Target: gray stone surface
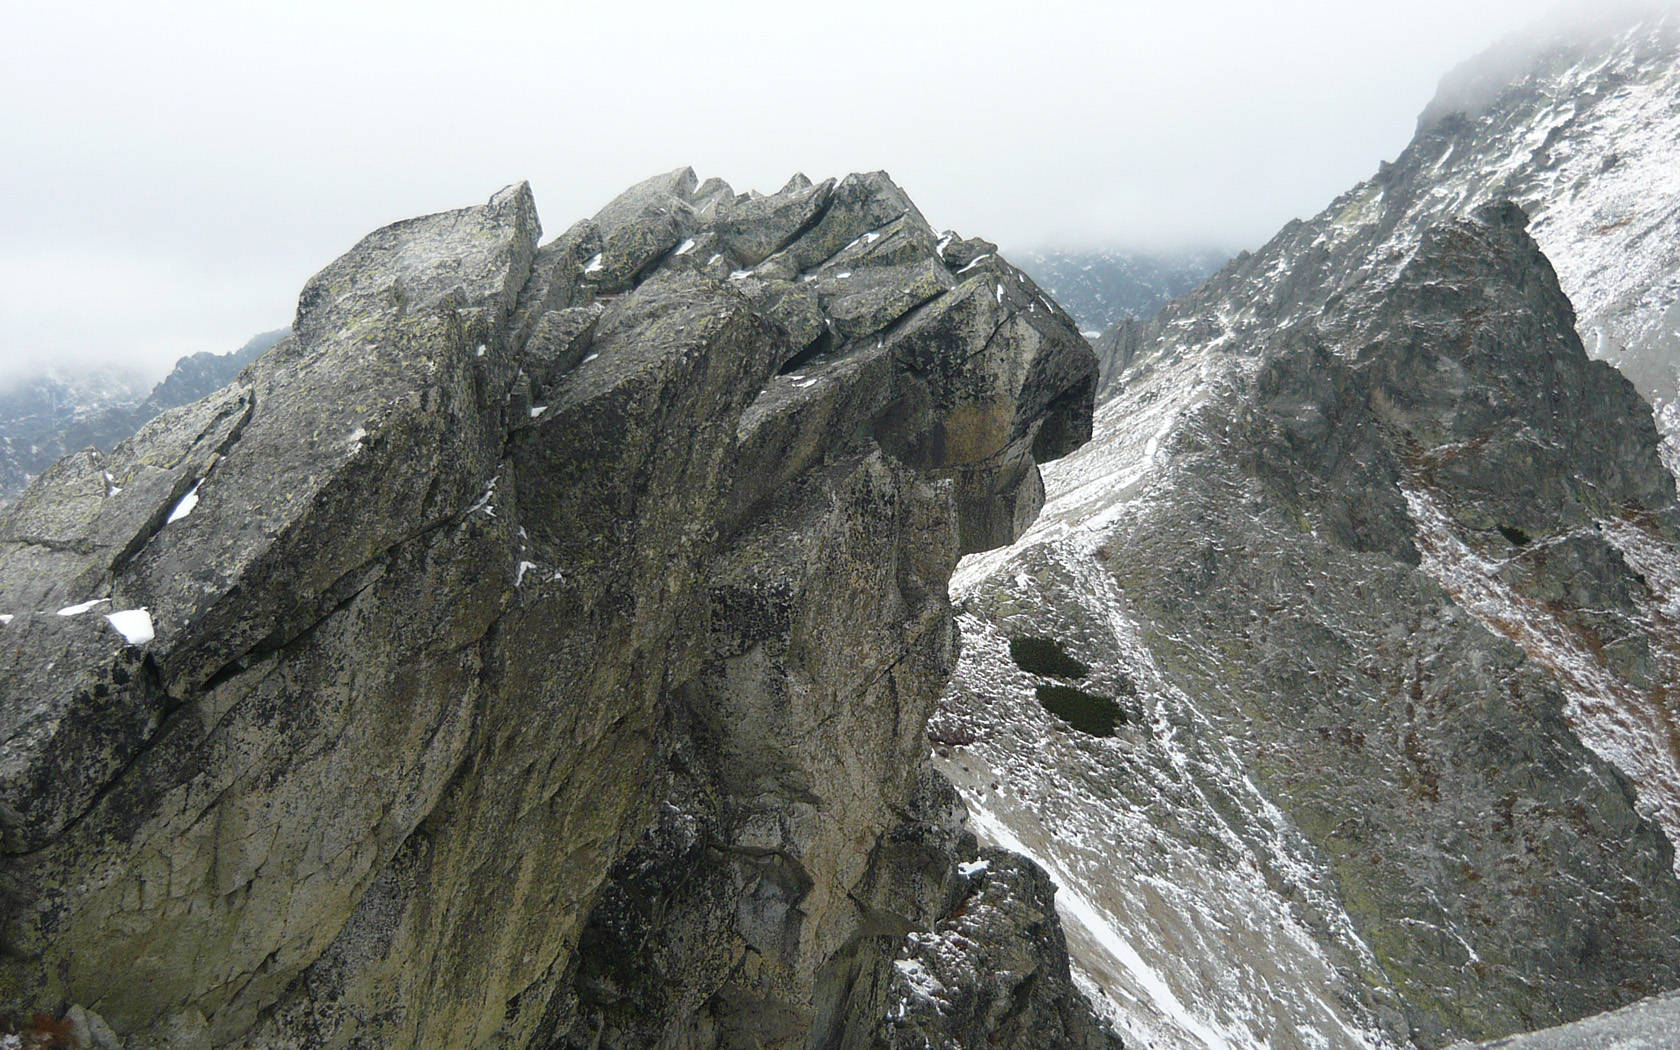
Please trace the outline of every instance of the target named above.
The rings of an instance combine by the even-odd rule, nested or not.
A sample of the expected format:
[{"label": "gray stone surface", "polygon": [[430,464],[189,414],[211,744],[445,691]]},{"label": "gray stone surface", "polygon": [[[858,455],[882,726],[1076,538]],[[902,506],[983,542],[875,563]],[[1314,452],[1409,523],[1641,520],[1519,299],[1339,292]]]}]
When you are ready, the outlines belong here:
[{"label": "gray stone surface", "polygon": [[[6,905],[0,1001],[93,1011],[130,1050],[240,1047],[863,1046],[876,1030],[892,960],[906,931],[934,921],[965,840],[951,790],[927,768],[923,726],[956,657],[946,582],[964,544],[1008,541],[1027,522],[1019,479],[1087,434],[1096,361],[1072,326],[1001,260],[957,282],[908,199],[880,172],[751,198],[682,171],[645,181],[545,246],[527,188],[510,186],[483,205],[379,229],[307,283],[292,335],[218,396],[164,415],[109,454],[68,457],[0,517],[0,693],[0,893]],[[143,610],[155,636],[130,645],[104,616]],[[923,326],[960,295],[965,326]],[[853,292],[834,264],[844,252],[860,278]]]}]

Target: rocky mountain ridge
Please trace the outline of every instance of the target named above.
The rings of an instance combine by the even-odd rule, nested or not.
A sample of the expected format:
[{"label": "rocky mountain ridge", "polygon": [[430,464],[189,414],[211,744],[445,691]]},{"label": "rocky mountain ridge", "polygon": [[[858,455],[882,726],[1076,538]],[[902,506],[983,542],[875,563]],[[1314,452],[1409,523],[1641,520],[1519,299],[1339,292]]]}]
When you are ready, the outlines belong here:
[{"label": "rocky mountain ridge", "polygon": [[1673,15],[1528,56],[1529,65],[1482,84],[1475,110],[1436,107],[1403,157],[1310,222],[1294,224],[1147,323],[1119,325],[1099,343],[1105,388],[1093,442],[1047,473],[1047,511],[1017,545],[966,561],[954,583],[966,648],[929,733],[988,841],[1018,845],[1056,877],[1077,973],[1134,1043],[1191,1047],[1433,1046],[1545,1027],[1675,987],[1673,836],[1680,832],[1680,722],[1671,700],[1680,675],[1671,610],[1680,576],[1672,482],[1647,405],[1608,368],[1590,364],[1579,337],[1639,320],[1665,292],[1673,158]]},{"label": "rocky mountain ridge", "polygon": [[132,380],[113,372],[96,371],[72,377],[49,375],[21,381],[0,395],[0,506],[18,495],[32,478],[68,453],[92,446],[107,452],[161,412],[193,402],[227,385],[239,371],[287,334],[283,330],[256,335],[241,348],[228,354],[198,353],[179,359],[170,372],[144,395]]},{"label": "rocky mountain ridge", "polygon": [[1097,343],[1107,385],[1142,347],[1164,339],[1203,344],[1221,340],[1236,345],[1321,310],[1342,288],[1362,280],[1368,268],[1409,249],[1432,223],[1464,216],[1479,205],[1512,199],[1530,216],[1532,234],[1553,265],[1577,312],[1580,333],[1590,355],[1617,365],[1656,408],[1665,433],[1673,431],[1680,377],[1680,194],[1680,105],[1680,12],[1666,8],[1638,18],[1589,22],[1562,36],[1552,32],[1514,39],[1445,77],[1439,94],[1421,116],[1416,137],[1398,158],[1309,220],[1291,223],[1259,253],[1241,255],[1212,282],[1168,308],[1147,333],[1134,326],[1118,325]]},{"label": "rocky mountain ridge", "polygon": [[[1077,964],[1102,988],[1137,1038],[1182,1046],[1427,1046],[1530,1029],[1611,1007],[1680,983],[1670,814],[1671,712],[1634,699],[1660,696],[1679,668],[1668,636],[1646,629],[1670,591],[1646,566],[1677,563],[1673,480],[1657,459],[1658,436],[1624,379],[1580,350],[1571,309],[1513,205],[1432,229],[1393,268],[1374,270],[1321,315],[1246,348],[1178,346],[1134,361],[1118,397],[1099,408],[1096,439],[1050,473],[1047,511],[1017,546],[966,562],[954,585],[966,642],[959,670],[929,729],[967,802],[1058,877],[1066,914],[1091,918],[1068,932]],[[1481,582],[1522,603],[1502,619],[1478,602],[1441,552],[1483,559]],[[1060,688],[1113,712],[1108,727],[1053,713]],[[1012,650],[1030,638],[1060,647],[1072,664],[1039,663]],[[1624,685],[1581,693],[1579,673]],[[1559,653],[1532,646],[1532,634],[1568,641]]]},{"label": "rocky mountain ridge", "polygon": [[[685,169],[645,181],[545,244],[529,189],[514,185],[481,206],[397,223],[373,233],[305,286],[291,335],[220,393],[161,415],[111,452],[66,457],[0,516],[1,689],[15,701],[0,713],[0,999],[106,1025],[128,1050],[239,1047],[900,1047],[992,1034],[999,1046],[1116,1047],[1070,984],[1049,883],[1027,862],[977,851],[954,792],[928,765],[923,726],[956,657],[946,581],[959,555],[1015,539],[1043,502],[1038,467],[1088,438],[1096,361],[1068,318],[987,243],[938,234],[881,172],[745,195]],[[982,966],[1010,975],[945,1010],[924,1008],[932,977]]]}]

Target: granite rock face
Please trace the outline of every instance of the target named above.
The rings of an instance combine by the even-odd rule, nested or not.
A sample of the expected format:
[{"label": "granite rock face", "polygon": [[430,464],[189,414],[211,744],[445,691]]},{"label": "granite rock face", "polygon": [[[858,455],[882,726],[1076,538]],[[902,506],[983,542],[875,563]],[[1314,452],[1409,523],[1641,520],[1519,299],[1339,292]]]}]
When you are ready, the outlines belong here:
[{"label": "granite rock face", "polygon": [[66,457],[0,516],[0,693],[1,1000],[94,1015],[129,1047],[832,1047],[868,1045],[888,1004],[892,962],[909,931],[935,924],[971,845],[952,789],[927,768],[924,725],[957,656],[946,582],[960,553],[1014,540],[1043,501],[1038,467],[1088,438],[1096,361],[1068,318],[995,254],[957,266],[902,192],[880,173],[744,196],[683,170],[646,181],[545,245],[529,190],[515,185],[479,206],[377,230],[305,286],[291,335],[217,395],[160,416],[111,452]]},{"label": "granite rock face", "polygon": [[1675,689],[1680,661],[1670,614],[1680,562],[1680,512],[1652,418],[1630,381],[1583,352],[1573,311],[1516,205],[1495,204],[1383,251],[1307,316],[1236,340],[1184,327],[1141,342],[1098,415],[1097,438],[1050,473],[1046,511],[1018,545],[964,565],[955,584],[964,639],[961,667],[929,730],[941,762],[995,841],[1017,840],[1057,878],[1069,931],[1075,962],[1109,995],[1139,1037],[1206,1045],[1432,1047],[1559,1024],[1680,985],[1680,885],[1675,878]]}]

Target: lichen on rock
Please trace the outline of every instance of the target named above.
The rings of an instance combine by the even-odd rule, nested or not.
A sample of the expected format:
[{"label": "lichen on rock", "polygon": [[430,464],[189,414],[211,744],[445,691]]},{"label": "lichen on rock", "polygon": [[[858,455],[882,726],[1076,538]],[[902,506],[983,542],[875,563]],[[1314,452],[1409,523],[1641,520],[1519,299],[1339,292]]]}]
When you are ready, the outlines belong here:
[{"label": "lichen on rock", "polygon": [[[5,741],[0,746],[0,894],[6,902],[0,1000],[90,1010],[131,1047],[863,1046],[873,1037],[904,934],[933,924],[971,846],[955,796],[927,767],[924,724],[956,658],[947,582],[960,553],[1015,539],[1043,499],[1037,466],[1088,437],[1096,361],[1069,319],[996,255],[951,269],[915,206],[881,172],[747,196],[683,170],[646,181],[545,245],[529,189],[514,185],[482,204],[377,230],[307,283],[292,334],[219,395],[164,415],[108,455],[67,458],[0,516]],[[132,645],[103,615],[145,608],[155,637]],[[60,617],[55,610],[92,600],[97,612]]]}]

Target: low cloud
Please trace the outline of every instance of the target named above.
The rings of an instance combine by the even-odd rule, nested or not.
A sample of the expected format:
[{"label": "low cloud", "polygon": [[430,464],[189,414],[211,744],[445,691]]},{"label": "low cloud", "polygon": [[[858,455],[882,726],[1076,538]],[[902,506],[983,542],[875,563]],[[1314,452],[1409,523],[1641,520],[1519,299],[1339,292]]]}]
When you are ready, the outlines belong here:
[{"label": "low cloud", "polygon": [[1401,149],[1445,70],[1534,18],[1528,0],[1422,0],[1406,6],[1296,0],[1257,6],[1228,0],[1096,8],[1084,3],[747,3],[730,5],[533,3],[346,5],[308,1],[250,12],[241,5],[166,2],[94,12],[77,5],[38,5],[12,14],[0,52],[0,139],[10,144],[0,187],[0,373],[120,357],[158,370],[189,351],[234,349],[250,334],[288,322],[301,283],[371,228],[410,215],[474,203],[513,179],[531,179],[549,232],[559,231],[644,175],[686,164],[745,188],[775,189],[796,169],[816,177],[884,167],[909,190],[932,222],[1014,246],[1254,247],[1289,218],[1310,214]]}]

